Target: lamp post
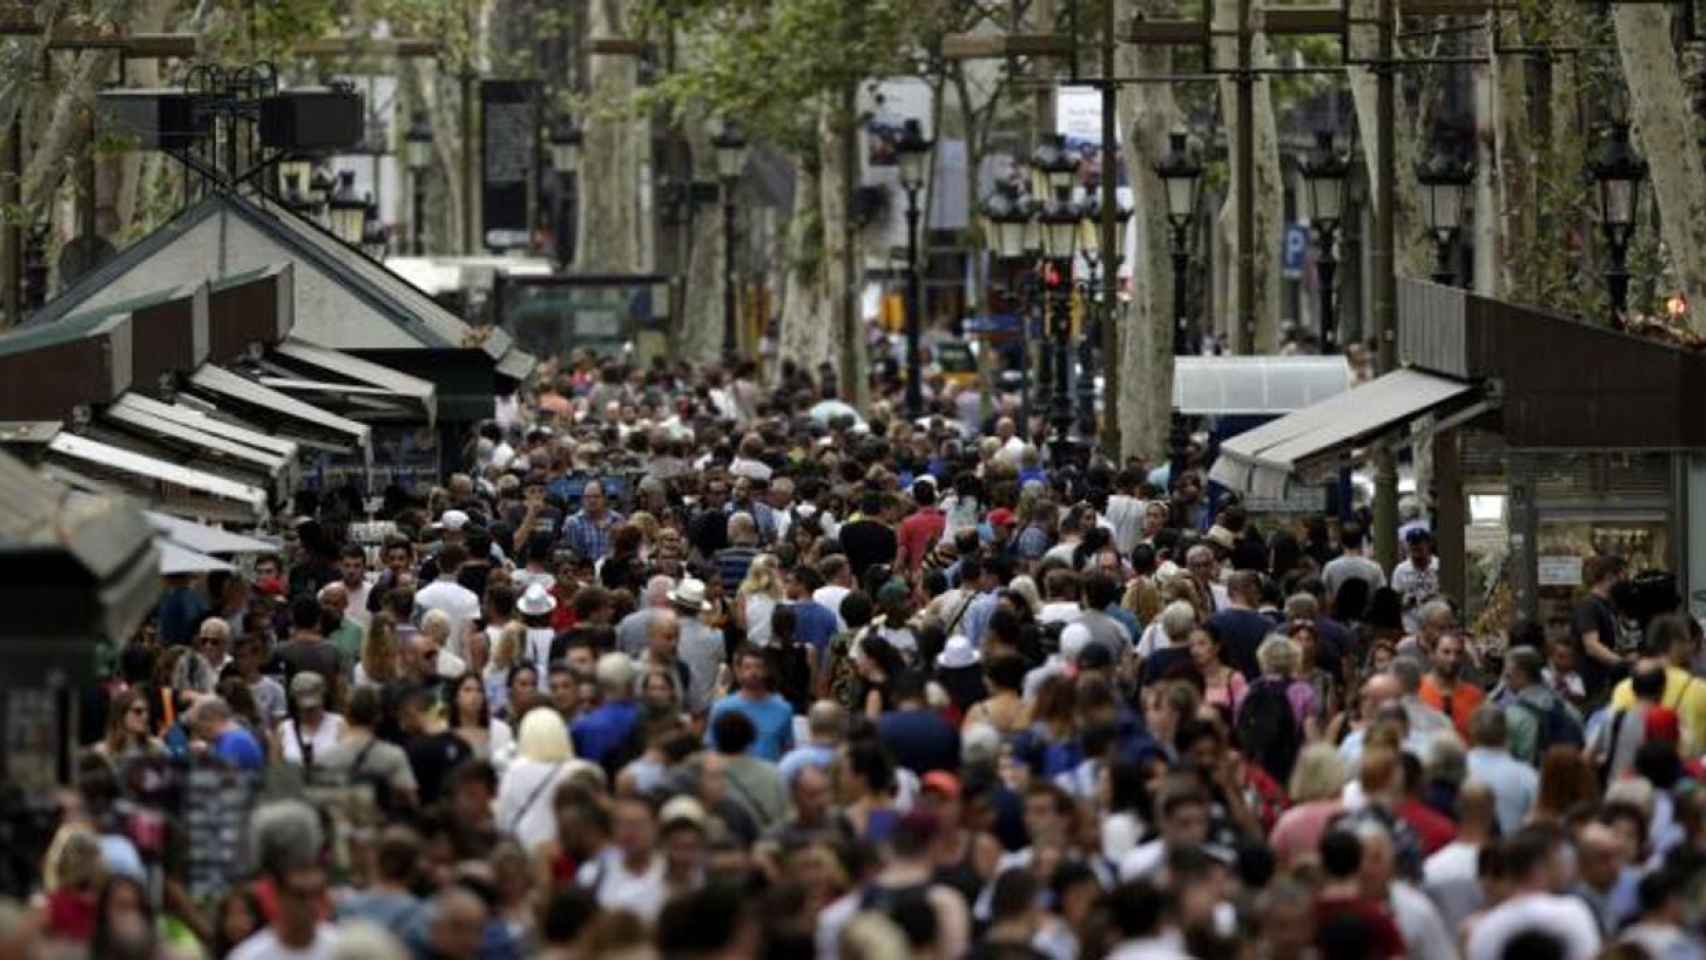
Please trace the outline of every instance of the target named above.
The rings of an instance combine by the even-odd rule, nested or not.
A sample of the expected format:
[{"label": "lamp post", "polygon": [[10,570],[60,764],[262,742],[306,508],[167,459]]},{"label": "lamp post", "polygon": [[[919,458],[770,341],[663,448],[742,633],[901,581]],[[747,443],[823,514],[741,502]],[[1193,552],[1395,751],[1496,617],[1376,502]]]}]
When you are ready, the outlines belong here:
[{"label": "lamp post", "polygon": [[748,143],[737,123],[731,120],[724,120],[718,133],[712,138],[723,195],[724,229],[724,329],[723,348],[726,357],[733,358],[737,350],[736,287],[734,263],[735,229],[736,221],[735,190],[745,165]]},{"label": "lamp post", "polygon": [[1641,181],[1646,177],[1648,166],[1630,144],[1630,124],[1621,120],[1613,123],[1610,135],[1595,158],[1588,165],[1590,174],[1599,186],[1601,224],[1611,252],[1605,275],[1610,299],[1612,326],[1621,326],[1626,312],[1629,277],[1627,262],[1628,247],[1635,231],[1639,208],[1638,196]]},{"label": "lamp post", "polygon": [[1167,199],[1167,218],[1174,276],[1174,356],[1183,356],[1199,352],[1199,341],[1187,315],[1186,302],[1190,253],[1191,229],[1198,205],[1203,166],[1189,148],[1186,132],[1173,130],[1169,137],[1169,154],[1155,164],[1155,172],[1163,182]]},{"label": "lamp post", "polygon": [[330,230],[336,237],[351,247],[359,247],[362,242],[368,204],[356,194],[354,187],[354,171],[344,170],[338,173],[338,188],[329,201]]},{"label": "lamp post", "polygon": [[[1089,268],[1086,280],[1079,288],[1085,308],[1085,322],[1078,345],[1079,365],[1083,372],[1076,384],[1079,429],[1086,439],[1096,435],[1098,422],[1095,407],[1096,392],[1091,371],[1098,368],[1095,362],[1095,345],[1103,341],[1102,325],[1114,323],[1117,304],[1106,299],[1101,271],[1117,272],[1123,257],[1127,228],[1132,212],[1131,208],[1116,204],[1113,214],[1115,247],[1111,250],[1102,249],[1102,227],[1105,220],[1099,185],[1092,185],[1081,208],[1082,220],[1081,251]],[[1117,415],[1111,404],[1102,412],[1109,417]],[[1103,366],[1117,363],[1117,358],[1105,357]]]},{"label": "lamp post", "polygon": [[388,232],[382,222],[380,209],[372,194],[367,194],[363,209],[363,223],[361,237],[361,248],[368,257],[376,261],[383,261],[388,249]]},{"label": "lamp post", "polygon": [[568,263],[568,234],[566,220],[566,196],[570,188],[572,178],[577,177],[583,134],[570,115],[560,117],[553,130],[549,142],[551,164],[556,176],[557,187],[553,217],[555,244],[554,255],[559,272],[566,271]]},{"label": "lamp post", "polygon": [[1430,156],[1417,164],[1417,178],[1423,189],[1422,200],[1424,216],[1430,236],[1436,246],[1436,266],[1432,280],[1443,285],[1456,285],[1457,271],[1452,260],[1456,242],[1460,234],[1468,195],[1475,176],[1474,165],[1460,159],[1452,148],[1441,139],[1437,138]]},{"label": "lamp post", "polygon": [[1309,201],[1309,215],[1317,248],[1317,275],[1320,299],[1320,321],[1323,350],[1332,353],[1337,347],[1336,315],[1333,297],[1337,261],[1335,255],[1336,234],[1342,218],[1344,193],[1351,162],[1346,154],[1336,149],[1332,130],[1319,130],[1316,134],[1316,148],[1312,155],[1301,163],[1301,171]]},{"label": "lamp post", "polygon": [[407,167],[411,176],[412,198],[411,228],[413,253],[417,256],[425,256],[424,228],[426,187],[426,176],[432,162],[433,136],[429,113],[424,110],[416,110],[413,115],[411,124],[405,135]]},{"label": "lamp post", "polygon": [[39,309],[47,301],[49,269],[48,260],[48,244],[52,229],[50,223],[42,222],[30,226],[26,232],[22,255],[22,306],[26,313]]},{"label": "lamp post", "polygon": [[1048,333],[1052,350],[1052,393],[1049,408],[1049,421],[1053,429],[1054,462],[1058,466],[1076,459],[1076,447],[1071,436],[1073,417],[1068,391],[1069,364],[1067,343],[1070,338],[1070,309],[1071,275],[1080,229],[1080,206],[1072,200],[1073,182],[1078,166],[1078,156],[1067,149],[1063,134],[1046,135],[1033,153],[1032,162],[1041,195],[1047,198],[1038,216],[1045,264],[1044,284],[1048,291],[1050,323]]},{"label": "lamp post", "polygon": [[906,348],[907,380],[905,398],[907,416],[914,421],[924,415],[921,375],[920,342],[923,307],[918,256],[918,238],[921,215],[918,205],[918,196],[925,183],[928,157],[934,144],[923,135],[920,120],[907,118],[896,146],[900,182],[907,195],[907,265]]},{"label": "lamp post", "polygon": [[[1030,257],[1034,259],[1040,243],[1034,218],[1036,203],[1023,195],[1018,185],[1010,181],[998,181],[996,192],[985,200],[981,212],[985,239],[995,257],[1008,260]],[[1034,271],[1026,269],[1021,276],[1021,286],[1015,298],[1020,340],[1020,423],[1029,426],[1029,387],[1030,373],[1028,367],[1029,312],[1032,302],[1036,276]]]},{"label": "lamp post", "polygon": [[330,227],[329,211],[331,198],[339,183],[325,166],[317,166],[309,180],[307,198],[316,219],[324,226]]}]

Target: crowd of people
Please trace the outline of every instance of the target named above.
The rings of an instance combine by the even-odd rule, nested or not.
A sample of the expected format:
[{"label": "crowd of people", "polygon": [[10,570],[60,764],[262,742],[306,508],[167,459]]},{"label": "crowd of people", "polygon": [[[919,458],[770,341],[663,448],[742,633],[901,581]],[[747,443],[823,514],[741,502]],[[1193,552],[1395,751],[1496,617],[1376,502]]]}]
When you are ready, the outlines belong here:
[{"label": "crowd of people", "polygon": [[[502,403],[441,489],[388,492],[379,542],[355,542],[350,505],[337,495],[299,499],[279,554],[249,558],[238,573],[169,578],[155,617],[116,652],[107,683],[84,698],[85,745],[31,899],[0,906],[0,956],[269,959],[554,957],[1079,958],[1703,958],[1696,903],[1706,864],[1706,691],[1698,624],[1672,612],[1630,623],[1617,556],[1594,557],[1574,616],[1473,637],[1447,598],[1425,517],[1405,523],[1403,560],[1389,571],[1367,557],[1366,518],[1260,519],[1207,483],[1197,448],[1174,464],[1062,463],[1006,409],[947,403],[916,423],[878,405],[867,421],[805,414],[829,394],[811,372],[790,369],[768,389],[749,367],[721,374],[580,360]],[[211,765],[254,779],[257,797],[227,889],[192,893],[183,847],[196,824],[138,818],[137,776]]]}]

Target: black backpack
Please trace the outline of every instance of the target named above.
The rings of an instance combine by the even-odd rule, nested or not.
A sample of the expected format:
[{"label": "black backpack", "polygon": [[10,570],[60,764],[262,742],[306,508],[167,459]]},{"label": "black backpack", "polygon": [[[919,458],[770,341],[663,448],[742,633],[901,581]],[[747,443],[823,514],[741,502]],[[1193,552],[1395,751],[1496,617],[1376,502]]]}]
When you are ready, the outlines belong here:
[{"label": "black backpack", "polygon": [[1277,783],[1286,784],[1304,741],[1304,734],[1293,711],[1287,691],[1291,681],[1279,678],[1263,677],[1254,682],[1247,691],[1236,716],[1235,729],[1238,744],[1246,759],[1258,763]]},{"label": "black backpack", "polygon": [[[1537,729],[1534,758],[1525,758],[1538,765],[1549,747],[1561,744],[1580,748],[1586,743],[1583,729],[1560,700],[1553,698],[1549,709],[1544,709],[1519,696],[1514,703],[1535,717]],[[1615,738],[1612,746],[1615,752]]]}]

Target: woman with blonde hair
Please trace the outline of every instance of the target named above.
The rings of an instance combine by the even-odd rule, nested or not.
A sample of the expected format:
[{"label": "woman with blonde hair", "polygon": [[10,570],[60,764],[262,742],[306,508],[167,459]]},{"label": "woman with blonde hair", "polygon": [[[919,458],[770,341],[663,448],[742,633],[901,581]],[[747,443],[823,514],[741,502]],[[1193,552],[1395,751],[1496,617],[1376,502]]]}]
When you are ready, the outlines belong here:
[{"label": "woman with blonde hair", "polygon": [[777,571],[777,558],[770,554],[761,554],[754,558],[744,581],[740,584],[733,609],[736,621],[745,631],[748,642],[759,647],[767,646],[771,638],[771,615],[784,598],[782,583]]},{"label": "woman with blonde hair", "polygon": [[1334,746],[1323,741],[1306,746],[1298,755],[1288,786],[1289,796],[1293,805],[1279,818],[1269,838],[1269,843],[1281,867],[1290,867],[1316,857],[1320,839],[1330,822],[1342,809],[1340,796],[1346,781],[1346,772],[1343,760]]},{"label": "woman with blonde hair", "polygon": [[499,829],[513,834],[529,852],[554,838],[556,832],[553,794],[580,769],[594,765],[575,757],[566,724],[554,709],[542,706],[531,709],[521,722],[516,740],[516,754],[501,778],[495,805],[496,824]]},{"label": "woman with blonde hair", "polygon": [[368,684],[384,684],[393,682],[401,678],[399,646],[395,619],[390,613],[382,611],[374,615],[363,643],[360,658],[354,668],[354,684],[358,686]]},{"label": "woman with blonde hair", "polygon": [[518,621],[512,621],[502,626],[481,676],[492,715],[509,719],[509,680],[512,668],[518,663],[525,641],[526,625]]}]

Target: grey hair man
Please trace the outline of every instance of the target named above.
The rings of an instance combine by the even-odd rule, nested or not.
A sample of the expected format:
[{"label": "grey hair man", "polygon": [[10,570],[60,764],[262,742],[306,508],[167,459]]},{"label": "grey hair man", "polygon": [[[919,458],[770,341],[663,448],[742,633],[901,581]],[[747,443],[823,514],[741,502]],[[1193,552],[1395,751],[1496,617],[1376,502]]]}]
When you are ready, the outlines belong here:
[{"label": "grey hair man", "polygon": [[652,620],[658,613],[672,610],[670,595],[677,585],[673,578],[658,574],[648,580],[640,598],[640,607],[617,623],[615,630],[617,650],[637,659],[642,656],[647,644],[647,634]]}]

